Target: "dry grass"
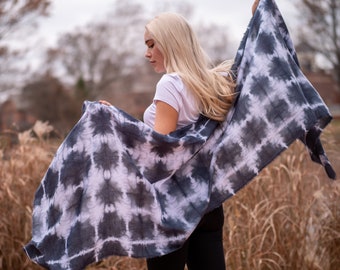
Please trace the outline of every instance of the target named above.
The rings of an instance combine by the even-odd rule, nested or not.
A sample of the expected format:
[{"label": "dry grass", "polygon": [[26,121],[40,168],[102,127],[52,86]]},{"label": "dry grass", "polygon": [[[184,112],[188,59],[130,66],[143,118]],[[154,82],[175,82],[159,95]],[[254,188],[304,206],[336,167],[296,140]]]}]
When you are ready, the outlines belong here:
[{"label": "dry grass", "polygon": [[0,148],[0,158],[2,159],[0,165],[0,177],[1,181],[0,192],[0,210],[1,214],[0,221],[0,269],[13,269],[17,270],[24,269],[37,269],[26,259],[22,249],[23,246],[31,236],[31,218],[33,197],[36,189],[51,159],[56,148],[47,141],[31,137],[32,130],[19,134],[19,144],[14,146],[10,149],[4,147],[6,152]]},{"label": "dry grass", "polygon": [[[225,203],[225,235],[224,240],[226,256],[227,269],[292,269],[307,270],[311,269],[336,270],[340,264],[340,182],[328,180],[321,166],[312,163],[301,143],[296,143],[269,166],[254,181]],[[39,184],[42,177],[47,168],[60,141],[42,139],[50,127],[40,123],[36,127],[35,138],[30,137],[31,131],[19,135],[19,144],[6,149],[6,153],[0,149],[0,177],[1,181],[0,192],[0,269],[6,270],[37,269],[43,269],[28,260],[22,249],[23,245],[29,241],[31,236],[31,216],[34,193]],[[98,269],[108,269],[112,270],[129,269],[146,269],[144,260],[116,257],[111,257],[99,263],[89,266],[87,270]],[[335,168],[340,168],[339,146],[340,122],[334,122],[327,129],[323,136],[328,154]]]},{"label": "dry grass", "polygon": [[[339,269],[340,261],[340,183],[336,181],[330,181],[326,176],[322,167],[311,163],[305,149],[301,143],[296,143],[276,160],[276,161],[263,171],[257,179],[241,191],[232,199],[225,203],[225,242],[227,269]],[[334,168],[340,168],[339,147],[339,141],[335,142],[333,134],[340,134],[340,125],[330,127],[331,133],[327,128],[326,139],[327,152],[334,163]]]}]

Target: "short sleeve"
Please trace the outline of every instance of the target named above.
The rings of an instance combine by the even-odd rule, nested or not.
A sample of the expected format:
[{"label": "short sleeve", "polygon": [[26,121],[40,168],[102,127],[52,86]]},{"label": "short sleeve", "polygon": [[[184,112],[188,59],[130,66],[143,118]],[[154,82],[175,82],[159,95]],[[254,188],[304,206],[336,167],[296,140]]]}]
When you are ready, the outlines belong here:
[{"label": "short sleeve", "polygon": [[157,82],[156,90],[154,98],[154,101],[160,101],[164,102],[168,104],[172,107],[178,112],[179,112],[179,110],[182,106],[182,98],[181,91],[183,91],[183,84],[180,78],[177,76],[169,74],[164,74],[158,83]]}]

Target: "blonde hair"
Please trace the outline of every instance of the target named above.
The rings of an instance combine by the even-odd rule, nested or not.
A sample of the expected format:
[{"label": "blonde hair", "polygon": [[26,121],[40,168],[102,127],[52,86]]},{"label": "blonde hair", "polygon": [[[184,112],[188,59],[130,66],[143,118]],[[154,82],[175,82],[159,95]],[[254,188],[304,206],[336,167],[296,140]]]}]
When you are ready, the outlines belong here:
[{"label": "blonde hair", "polygon": [[214,120],[223,121],[232,104],[235,95],[234,92],[235,84],[230,70],[231,66],[231,62],[224,62],[213,69],[209,59],[201,47],[195,34],[191,27],[188,23],[181,15],[173,13],[162,13],[147,24],[146,29],[155,41],[164,58],[164,65],[167,73],[176,72],[181,78],[186,86],[194,95],[200,106],[200,110],[202,114]]}]

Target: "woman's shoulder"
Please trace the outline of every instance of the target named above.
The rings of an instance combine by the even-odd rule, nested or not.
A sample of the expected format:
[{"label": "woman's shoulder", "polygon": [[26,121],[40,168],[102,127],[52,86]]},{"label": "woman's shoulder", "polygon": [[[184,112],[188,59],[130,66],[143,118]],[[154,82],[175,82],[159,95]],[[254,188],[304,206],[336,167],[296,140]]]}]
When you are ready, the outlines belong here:
[{"label": "woman's shoulder", "polygon": [[172,73],[167,73],[163,74],[163,75],[160,80],[163,81],[181,81],[181,79],[178,73],[174,72]]},{"label": "woman's shoulder", "polygon": [[157,85],[159,86],[157,87],[162,87],[170,85],[174,86],[176,88],[181,89],[183,88],[183,84],[182,80],[178,74],[179,73],[167,73],[162,76]]}]

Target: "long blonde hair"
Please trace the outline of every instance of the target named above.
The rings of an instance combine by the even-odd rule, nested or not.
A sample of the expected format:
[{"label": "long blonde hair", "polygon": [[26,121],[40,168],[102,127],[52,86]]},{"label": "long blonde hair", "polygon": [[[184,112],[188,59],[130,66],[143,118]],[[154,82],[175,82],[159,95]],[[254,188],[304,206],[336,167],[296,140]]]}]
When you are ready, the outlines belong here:
[{"label": "long blonde hair", "polygon": [[188,89],[192,91],[200,106],[201,113],[206,116],[214,120],[223,121],[230,108],[235,96],[234,92],[235,84],[230,70],[231,66],[231,62],[225,62],[216,67],[212,67],[209,59],[201,47],[195,34],[188,22],[181,15],[173,13],[162,13],[146,24],[146,31],[148,31],[156,43],[164,58],[164,65],[167,73],[176,72],[181,78]]}]

